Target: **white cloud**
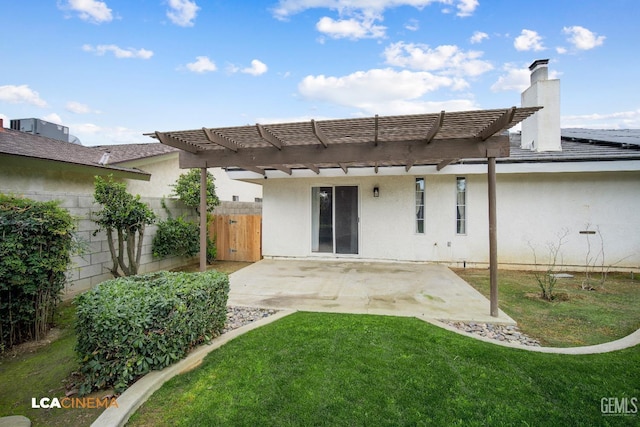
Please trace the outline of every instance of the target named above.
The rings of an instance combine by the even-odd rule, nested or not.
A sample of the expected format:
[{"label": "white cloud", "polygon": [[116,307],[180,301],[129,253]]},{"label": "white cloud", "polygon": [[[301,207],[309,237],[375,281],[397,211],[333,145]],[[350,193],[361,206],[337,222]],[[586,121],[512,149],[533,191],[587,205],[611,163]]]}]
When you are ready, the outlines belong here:
[{"label": "white cloud", "polygon": [[104,22],[110,22],[113,18],[112,11],[105,2],[94,0],[70,0],[66,1],[58,1],[58,7],[63,10],[70,10],[78,13],[78,16],[85,21],[98,24]]},{"label": "white cloud", "polygon": [[542,37],[535,31],[523,29],[520,35],[514,39],[514,47],[519,51],[540,51],[545,49],[542,43]]},{"label": "white cloud", "polygon": [[123,144],[149,142],[147,137],[142,136],[143,130],[135,130],[120,126],[115,126],[111,127],[98,125],[93,123],[73,123],[66,125],[70,128],[70,133],[77,137],[86,146],[118,144]]},{"label": "white cloud", "polygon": [[167,12],[167,17],[175,24],[179,26],[188,27],[193,26],[197,13],[200,8],[194,1],[186,0],[168,0],[169,9]]},{"label": "white cloud", "polygon": [[473,44],[477,44],[487,39],[489,39],[489,35],[487,33],[479,31],[475,31],[469,41]]},{"label": "white cloud", "polygon": [[217,70],[217,66],[206,56],[197,56],[196,61],[192,63],[188,63],[186,66],[190,71],[198,73],[212,72]]},{"label": "white cloud", "polygon": [[420,22],[415,19],[410,19],[407,24],[405,24],[404,28],[410,31],[416,31],[420,29],[419,23]]},{"label": "white cloud", "polygon": [[46,107],[47,103],[41,98],[38,92],[33,90],[27,85],[4,85],[0,87],[0,101],[8,102],[13,104],[24,103],[33,105],[39,107]]},{"label": "white cloud", "polygon": [[[503,68],[504,72],[491,87],[492,92],[507,91],[515,91],[522,92],[530,86],[531,78],[530,80],[531,73],[527,65],[521,66],[511,63],[506,63]],[[560,74],[557,70],[549,70],[549,79],[555,79],[559,78]]]},{"label": "white cloud", "polygon": [[602,45],[606,37],[604,36],[599,36],[595,33],[581,26],[563,27],[563,33],[569,36],[567,40],[577,49],[582,50],[589,50]]},{"label": "white cloud", "polygon": [[556,52],[559,54],[565,54],[567,53],[567,49],[564,47],[558,46],[560,47],[556,47]]},{"label": "white cloud", "polygon": [[302,80],[298,86],[299,93],[305,98],[358,108],[369,113],[378,112],[387,114],[393,112],[420,111],[425,112],[430,103],[417,99],[428,93],[443,88],[453,88],[457,83],[456,79],[435,75],[425,71],[415,72],[407,70],[398,71],[388,68],[356,72],[346,76],[336,77],[320,75],[316,76],[309,75]]},{"label": "white cloud", "polygon": [[263,74],[267,72],[268,68],[267,65],[260,61],[260,60],[255,59],[251,61],[251,66],[243,69],[240,71],[243,73],[250,74],[254,76],[258,76]]},{"label": "white cloud", "polygon": [[62,119],[58,114],[54,113],[50,113],[42,117],[43,120],[53,123],[63,125],[63,123]]},{"label": "white cloud", "polygon": [[635,110],[609,113],[596,113],[581,115],[573,115],[561,116],[561,127],[567,127],[595,128],[597,129],[617,129],[640,128],[640,108]]},{"label": "white cloud", "polygon": [[73,113],[78,114],[84,114],[91,113],[92,111],[88,105],[84,104],[74,101],[69,101],[66,105],[66,110]]},{"label": "white cloud", "polygon": [[514,90],[520,92],[524,91],[530,84],[530,72],[528,67],[517,67],[512,64],[506,64],[504,68],[505,74],[501,75],[495,83],[491,86],[491,90],[495,92],[504,91],[509,91]]},{"label": "white cloud", "polygon": [[336,10],[342,14],[349,11],[372,11],[378,13],[388,9],[403,6],[412,6],[416,8],[421,9],[434,3],[439,3],[447,5],[455,4],[458,11],[458,16],[469,16],[474,12],[478,5],[478,0],[280,0],[277,6],[273,10],[274,16],[279,19],[285,19],[291,16],[309,9],[318,8],[324,8]]},{"label": "white cloud", "polygon": [[341,38],[359,39],[362,38],[379,38],[384,37],[385,33],[386,27],[374,24],[374,21],[370,19],[364,20],[358,20],[353,18],[349,19],[344,19],[334,20],[329,17],[322,17],[316,25],[318,31],[331,37],[336,39]]},{"label": "white cloud", "polygon": [[387,64],[424,71],[437,71],[447,75],[464,76],[469,76],[474,77],[493,69],[492,63],[480,59],[484,53],[480,51],[463,51],[458,46],[452,45],[442,45],[432,49],[428,45],[400,42],[389,45],[383,53]]},{"label": "white cloud", "polygon": [[97,55],[102,56],[109,52],[113,53],[116,58],[128,58],[145,59],[149,59],[153,56],[154,52],[146,49],[142,49],[128,48],[124,49],[112,44],[110,45],[100,45],[94,46],[86,44],[81,48],[85,51],[94,53]]},{"label": "white cloud", "polygon": [[458,12],[457,15],[463,17],[471,16],[479,4],[478,0],[460,0],[457,5]]},{"label": "white cloud", "polygon": [[[324,17],[317,22],[316,27],[320,32],[334,38],[349,38],[353,39],[366,38],[381,38],[385,36],[386,27],[375,24],[384,19],[384,10],[404,6],[410,6],[420,9],[435,3],[444,4],[448,6],[455,4],[458,11],[457,15],[462,17],[469,16],[474,12],[478,5],[478,0],[280,0],[277,5],[272,11],[274,16],[278,19],[285,20],[291,16],[309,9],[320,8],[338,11],[339,19]],[[412,24],[406,27],[414,32],[417,28],[417,24]]]}]

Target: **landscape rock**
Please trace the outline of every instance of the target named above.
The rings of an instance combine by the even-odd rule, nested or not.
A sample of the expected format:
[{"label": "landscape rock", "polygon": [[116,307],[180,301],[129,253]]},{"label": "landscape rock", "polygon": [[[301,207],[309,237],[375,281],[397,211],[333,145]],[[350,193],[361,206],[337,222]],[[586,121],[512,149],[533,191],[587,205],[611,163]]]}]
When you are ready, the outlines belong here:
[{"label": "landscape rock", "polygon": [[513,344],[517,344],[525,346],[531,346],[540,347],[540,342],[533,338],[529,337],[521,332],[517,326],[513,325],[502,325],[481,323],[469,322],[464,322],[444,321],[442,322],[463,331],[499,341],[505,341]]}]

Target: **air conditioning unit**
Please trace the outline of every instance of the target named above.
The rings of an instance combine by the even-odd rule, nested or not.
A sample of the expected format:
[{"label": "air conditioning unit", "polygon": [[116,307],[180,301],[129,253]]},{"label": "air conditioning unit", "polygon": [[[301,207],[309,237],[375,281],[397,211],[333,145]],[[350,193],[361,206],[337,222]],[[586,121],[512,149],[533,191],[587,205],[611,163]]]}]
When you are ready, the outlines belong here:
[{"label": "air conditioning unit", "polygon": [[17,130],[23,132],[46,137],[66,142],[69,142],[69,128],[61,125],[34,118],[29,118],[27,119],[15,119],[10,121],[10,128],[13,130]]}]

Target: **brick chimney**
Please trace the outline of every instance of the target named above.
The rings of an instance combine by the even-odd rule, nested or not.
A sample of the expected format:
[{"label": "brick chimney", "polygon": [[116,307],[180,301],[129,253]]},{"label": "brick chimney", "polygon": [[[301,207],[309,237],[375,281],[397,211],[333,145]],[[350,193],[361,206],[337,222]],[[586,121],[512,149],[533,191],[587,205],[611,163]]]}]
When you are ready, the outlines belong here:
[{"label": "brick chimney", "polygon": [[548,59],[541,59],[533,62],[529,67],[531,84],[521,95],[521,103],[522,107],[542,106],[544,108],[522,122],[521,148],[539,152],[546,151],[561,151],[560,122],[560,79],[548,80]]}]

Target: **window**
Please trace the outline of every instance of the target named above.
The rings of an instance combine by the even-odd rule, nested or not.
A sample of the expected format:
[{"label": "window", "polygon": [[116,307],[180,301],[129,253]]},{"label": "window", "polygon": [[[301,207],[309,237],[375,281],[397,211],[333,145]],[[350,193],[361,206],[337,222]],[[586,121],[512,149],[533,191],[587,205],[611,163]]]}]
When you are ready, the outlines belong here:
[{"label": "window", "polygon": [[466,234],[466,177],[457,177],[456,180],[456,234]]},{"label": "window", "polygon": [[232,201],[237,202],[239,201],[239,196],[235,195],[232,196]]},{"label": "window", "polygon": [[425,178],[416,178],[415,184],[416,214],[416,233],[424,234],[424,213],[425,191]]},{"label": "window", "polygon": [[262,198],[258,197],[255,197],[254,200],[254,202],[258,203],[262,203],[263,199],[262,201]]}]

